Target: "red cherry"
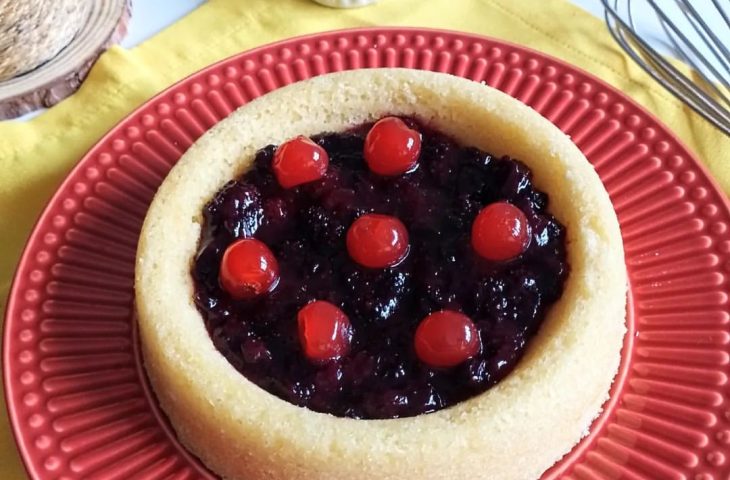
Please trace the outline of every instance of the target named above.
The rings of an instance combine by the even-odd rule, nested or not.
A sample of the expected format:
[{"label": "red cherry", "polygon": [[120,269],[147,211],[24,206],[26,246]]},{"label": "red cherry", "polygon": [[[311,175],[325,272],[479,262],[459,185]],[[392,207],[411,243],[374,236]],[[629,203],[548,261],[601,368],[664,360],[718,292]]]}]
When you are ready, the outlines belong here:
[{"label": "red cherry", "polygon": [[459,364],[477,354],[480,348],[480,340],[476,327],[469,317],[458,312],[447,310],[442,310],[431,314],[421,321],[415,333],[414,343],[416,354],[422,362],[434,367],[451,367]]},{"label": "red cherry", "polygon": [[529,226],[525,215],[520,209],[506,202],[498,202],[487,206],[480,211],[473,224],[471,241],[474,249],[481,256],[489,260],[496,261],[508,260],[517,256],[524,252],[528,245],[530,238]]},{"label": "red cherry", "polygon": [[322,178],[327,170],[329,162],[329,157],[326,151],[307,137],[299,136],[280,145],[276,151],[272,163],[272,168],[279,184],[284,188],[290,188]]},{"label": "red cherry", "polygon": [[375,123],[366,136],[364,151],[364,156],[370,170],[380,175],[389,176],[399,175],[411,170],[415,167],[421,150],[421,137],[419,132],[410,128],[400,119],[396,117],[386,117]]},{"label": "red cherry", "polygon": [[407,230],[401,221],[392,216],[377,214],[366,214],[355,220],[348,230],[346,238],[346,244],[349,255],[356,262],[366,267],[375,268],[382,268],[392,266],[398,263],[407,255],[409,247]]},{"label": "red cherry", "polygon": [[310,359],[318,362],[336,359],[347,353],[350,347],[352,332],[350,321],[343,311],[333,304],[326,301],[313,301],[299,310],[297,318],[300,342],[305,355]]},{"label": "red cherry", "polygon": [[252,298],[272,290],[279,281],[279,268],[276,258],[267,246],[258,240],[249,238],[239,240],[228,246],[223,256],[219,276],[219,280],[223,288],[234,298],[239,300]]}]

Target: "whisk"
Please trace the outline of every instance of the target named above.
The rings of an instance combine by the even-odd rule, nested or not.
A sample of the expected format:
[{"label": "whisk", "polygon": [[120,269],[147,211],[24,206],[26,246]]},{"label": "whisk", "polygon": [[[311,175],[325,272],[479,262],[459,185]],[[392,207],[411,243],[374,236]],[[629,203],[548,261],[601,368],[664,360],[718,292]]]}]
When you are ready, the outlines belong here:
[{"label": "whisk", "polygon": [[[663,86],[727,135],[730,135],[730,6],[730,0],[623,0],[601,0],[605,8],[606,23],[613,37],[632,59]],[[646,28],[640,28],[653,21],[658,23],[667,38],[666,49],[691,68],[691,73],[686,74],[669,60],[669,55],[660,53],[658,49],[650,45],[646,36]],[[654,13],[655,18],[648,18],[644,15],[646,11]]]}]

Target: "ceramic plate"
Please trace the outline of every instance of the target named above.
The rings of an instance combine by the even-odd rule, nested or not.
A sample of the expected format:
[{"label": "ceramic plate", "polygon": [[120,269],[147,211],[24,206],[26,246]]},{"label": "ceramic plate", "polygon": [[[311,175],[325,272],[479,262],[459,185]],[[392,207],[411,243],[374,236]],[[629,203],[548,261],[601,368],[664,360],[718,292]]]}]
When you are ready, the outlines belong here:
[{"label": "ceramic plate", "polygon": [[147,207],[168,170],[200,135],[239,106],[282,85],[333,71],[389,66],[441,71],[489,84],[532,106],[571,136],[597,170],[609,192],[621,224],[630,278],[629,331],[624,347],[622,366],[610,399],[588,436],[543,478],[597,479],[601,478],[723,480],[730,476],[730,411],[727,374],[730,361],[728,274],[730,267],[730,211],[726,200],[698,161],[663,125],[624,95],[582,71],[537,52],[489,38],[462,33],[417,29],[376,28],[331,32],[293,39],[251,50],[204,69],[152,99],[115,127],[81,160],[54,195],[35,228],[22,257],[9,298],[3,341],[4,382],[11,422],[27,470],[34,478],[207,478],[211,474],[177,442],[151,394],[141,365],[133,315],[133,277],[136,242]]}]

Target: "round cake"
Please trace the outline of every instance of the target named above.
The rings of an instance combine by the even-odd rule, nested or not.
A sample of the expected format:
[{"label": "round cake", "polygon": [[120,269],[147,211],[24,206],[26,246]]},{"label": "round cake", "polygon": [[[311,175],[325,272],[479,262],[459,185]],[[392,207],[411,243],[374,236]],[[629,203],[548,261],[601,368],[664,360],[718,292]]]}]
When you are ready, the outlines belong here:
[{"label": "round cake", "polygon": [[[153,387],[180,440],[212,470],[225,478],[258,479],[268,478],[371,479],[536,478],[571,449],[585,435],[608,395],[609,388],[618,368],[623,337],[627,281],[618,222],[608,196],[594,170],[574,144],[552,124],[525,105],[487,86],[443,74],[399,69],[372,69],[326,75],[282,88],[249,103],[215,126],[191,147],[161,185],[145,220],[138,249],[135,286],[137,310],[145,365]],[[325,132],[344,132],[392,116],[407,119],[447,136],[458,144],[518,159],[530,169],[534,185],[549,196],[549,211],[564,227],[564,251],[569,269],[559,297],[545,312],[543,322],[508,375],[482,392],[424,413],[353,415],[322,407],[299,406],[242,374],[211,337],[201,310],[199,279],[193,277],[210,205],[225,186],[250,170],[264,147],[283,144],[299,136],[315,137]],[[357,249],[350,246],[350,228],[347,248],[357,261]],[[226,287],[226,277],[221,270],[221,284]],[[450,321],[464,317],[452,312]]]}]

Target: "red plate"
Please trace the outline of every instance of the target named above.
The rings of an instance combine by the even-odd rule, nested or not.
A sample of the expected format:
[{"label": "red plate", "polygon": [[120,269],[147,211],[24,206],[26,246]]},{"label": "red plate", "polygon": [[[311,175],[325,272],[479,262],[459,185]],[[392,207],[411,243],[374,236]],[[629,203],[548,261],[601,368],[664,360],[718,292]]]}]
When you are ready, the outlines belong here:
[{"label": "red plate", "polygon": [[659,122],[625,96],[582,71],[534,51],[492,39],[460,33],[428,30],[379,28],[325,33],[281,42],[235,56],[195,74],[145,104],[102,139],[68,176],[42,215],[25,249],[10,296],[4,334],[4,383],[12,425],[26,468],[36,478],[187,478],[211,475],[179,445],[155,404],[141,367],[133,319],[133,276],[136,241],[147,206],[165,174],[197,137],[241,104],[288,83],[331,71],[383,66],[398,66],[447,72],[490,84],[534,107],[570,135],[595,166],[610,193],[621,223],[631,283],[629,327],[622,368],[611,399],[589,435],[544,478],[594,479],[599,478],[727,479],[730,474],[730,410],[727,399],[730,349],[728,290],[730,263],[729,204],[697,160]]}]

